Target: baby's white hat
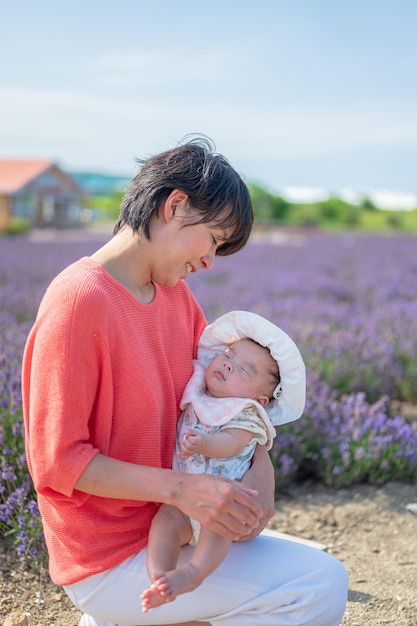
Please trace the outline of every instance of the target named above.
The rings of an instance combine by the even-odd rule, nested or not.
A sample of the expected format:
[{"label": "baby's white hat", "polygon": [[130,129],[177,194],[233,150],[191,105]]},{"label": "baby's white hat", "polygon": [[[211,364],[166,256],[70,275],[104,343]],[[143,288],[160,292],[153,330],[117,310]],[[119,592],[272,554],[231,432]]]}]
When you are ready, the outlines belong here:
[{"label": "baby's white hat", "polygon": [[272,356],[278,362],[281,381],[274,392],[274,400],[270,401],[265,408],[273,425],[279,425],[296,420],[302,415],[305,406],[306,388],[306,381],[305,366],[299,350],[293,340],[281,329],[266,319],[254,313],[245,311],[232,311],[218,318],[204,329],[199,342],[198,353],[198,360],[206,366],[219,354],[223,352],[228,346],[239,339],[250,338],[263,346],[268,348]]}]

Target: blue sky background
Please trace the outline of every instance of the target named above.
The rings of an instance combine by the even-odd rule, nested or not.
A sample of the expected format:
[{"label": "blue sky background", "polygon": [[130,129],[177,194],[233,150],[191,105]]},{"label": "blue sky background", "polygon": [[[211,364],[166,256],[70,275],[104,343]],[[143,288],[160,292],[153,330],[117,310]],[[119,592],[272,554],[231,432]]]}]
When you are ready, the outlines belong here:
[{"label": "blue sky background", "polygon": [[65,4],[54,1],[1,1],[0,74],[0,157],[50,157],[67,169],[133,175],[136,171],[135,159],[171,147],[188,132],[204,132],[214,140],[218,151],[225,154],[246,179],[276,190],[286,186],[313,186],[336,190],[347,186],[359,189],[386,188],[417,193],[417,2],[413,0],[256,0],[212,0],[205,2],[182,0],[120,0],[116,1],[76,0]]}]

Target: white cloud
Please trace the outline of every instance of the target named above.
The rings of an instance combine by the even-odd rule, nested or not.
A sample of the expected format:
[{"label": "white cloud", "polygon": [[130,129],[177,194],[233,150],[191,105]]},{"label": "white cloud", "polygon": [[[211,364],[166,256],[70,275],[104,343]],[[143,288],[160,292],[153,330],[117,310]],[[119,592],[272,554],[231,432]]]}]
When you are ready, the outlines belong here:
[{"label": "white cloud", "polygon": [[381,189],[376,190],[372,190],[368,196],[376,207],[383,209],[402,210],[414,210],[417,206],[417,195],[412,193],[395,190]]},{"label": "white cloud", "polygon": [[195,89],[203,89],[207,91],[212,88],[218,89],[223,85],[227,85],[232,80],[234,86],[238,80],[247,80],[246,70],[251,62],[246,47],[205,45],[198,49],[191,45],[187,47],[175,42],[165,49],[159,46],[157,50],[139,49],[107,52],[96,57],[87,63],[86,68],[92,71],[98,84],[109,86],[124,87],[130,90],[156,88],[164,91],[166,98],[170,97],[169,89],[175,86],[179,91],[184,87],[189,92]]},{"label": "white cloud", "polygon": [[[236,99],[206,99],[204,91],[196,89],[192,98],[178,90],[174,99],[170,97],[162,98],[149,89],[132,95],[118,89],[113,93],[88,90],[15,86],[0,88],[0,134],[3,153],[15,154],[17,150],[38,146],[38,152],[44,155],[49,151],[70,162],[87,163],[92,167],[131,167],[135,157],[169,147],[189,132],[204,132],[215,140],[218,150],[228,155],[238,155],[247,163],[251,160],[297,159],[339,154],[348,151],[416,144],[417,138],[417,124],[414,103],[392,99],[377,107],[371,102],[336,107],[314,105],[307,102],[294,107],[285,102],[265,103],[260,97],[257,108],[243,97],[236,104]],[[190,74],[197,71],[199,63],[191,59],[188,68]],[[114,59],[114,65],[129,61],[123,57]],[[162,59],[153,59],[157,65]]]},{"label": "white cloud", "polygon": [[324,188],[300,187],[284,187],[280,189],[281,194],[288,202],[297,203],[311,203],[318,202],[329,199],[329,190]]}]

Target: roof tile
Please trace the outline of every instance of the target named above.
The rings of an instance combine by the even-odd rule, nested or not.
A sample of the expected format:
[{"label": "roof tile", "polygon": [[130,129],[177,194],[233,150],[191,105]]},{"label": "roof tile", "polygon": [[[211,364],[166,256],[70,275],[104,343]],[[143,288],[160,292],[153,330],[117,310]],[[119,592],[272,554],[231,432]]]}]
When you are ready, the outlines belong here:
[{"label": "roof tile", "polygon": [[0,159],[0,193],[7,194],[16,192],[49,168],[54,166],[54,162],[49,160],[36,160]]}]

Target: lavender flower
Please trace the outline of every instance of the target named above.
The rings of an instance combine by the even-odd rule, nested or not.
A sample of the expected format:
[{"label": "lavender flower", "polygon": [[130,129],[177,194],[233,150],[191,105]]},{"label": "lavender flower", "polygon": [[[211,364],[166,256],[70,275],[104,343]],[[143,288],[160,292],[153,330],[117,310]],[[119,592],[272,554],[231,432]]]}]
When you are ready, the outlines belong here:
[{"label": "lavender flower", "polygon": [[[187,280],[209,321],[229,310],[244,309],[253,311],[270,319],[291,335],[300,347],[308,369],[307,400],[304,416],[296,422],[280,427],[271,453],[278,487],[296,478],[309,476],[338,487],[365,481],[377,484],[390,480],[404,480],[417,478],[417,422],[409,422],[401,415],[390,415],[393,399],[417,405],[417,263],[415,234],[389,236],[300,233],[265,239],[253,237],[245,249],[229,258],[217,257],[213,270],[189,276]],[[21,399],[21,362],[25,341],[43,294],[52,278],[63,268],[80,257],[90,254],[104,243],[107,237],[92,233],[63,233],[56,238],[39,235],[0,239],[0,532],[12,533],[21,563],[38,562],[45,557],[44,539],[35,495],[25,461]]]}]

